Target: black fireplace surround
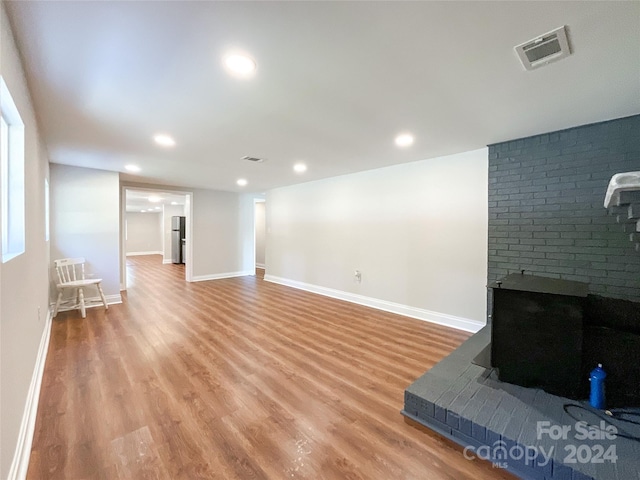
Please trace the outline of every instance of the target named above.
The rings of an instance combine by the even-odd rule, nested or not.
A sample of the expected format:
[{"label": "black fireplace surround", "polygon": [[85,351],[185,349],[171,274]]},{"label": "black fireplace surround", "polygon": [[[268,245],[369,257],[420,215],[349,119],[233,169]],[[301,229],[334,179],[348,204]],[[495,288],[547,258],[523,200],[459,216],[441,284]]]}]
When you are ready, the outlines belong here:
[{"label": "black fireplace surround", "polygon": [[492,309],[491,366],[497,369],[500,380],[522,386],[542,388],[549,393],[573,399],[586,399],[589,394],[589,372],[600,363],[607,373],[606,384],[607,408],[640,406],[640,303],[589,294],[588,284],[523,274],[510,275],[491,285],[493,297]]}]

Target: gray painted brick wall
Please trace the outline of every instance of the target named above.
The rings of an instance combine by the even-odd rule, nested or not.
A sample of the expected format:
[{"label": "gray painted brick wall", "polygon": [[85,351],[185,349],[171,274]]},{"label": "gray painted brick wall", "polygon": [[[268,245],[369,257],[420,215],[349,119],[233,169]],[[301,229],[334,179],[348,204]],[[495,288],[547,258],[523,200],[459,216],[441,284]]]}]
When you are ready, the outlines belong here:
[{"label": "gray painted brick wall", "polygon": [[610,178],[616,173],[640,170],[640,114],[630,117],[489,145],[489,190],[488,283],[523,269],[529,274],[587,282],[592,293],[611,297],[640,301],[640,254],[629,239],[629,233],[635,230],[635,224],[623,225],[602,206]]}]

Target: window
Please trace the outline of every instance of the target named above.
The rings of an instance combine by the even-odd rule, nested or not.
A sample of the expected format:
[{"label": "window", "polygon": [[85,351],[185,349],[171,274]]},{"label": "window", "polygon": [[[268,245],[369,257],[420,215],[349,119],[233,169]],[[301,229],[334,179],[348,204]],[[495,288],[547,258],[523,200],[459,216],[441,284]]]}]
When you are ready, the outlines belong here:
[{"label": "window", "polygon": [[50,199],[49,186],[49,182],[47,178],[45,178],[44,183],[44,190],[45,212],[45,241],[50,241]]},{"label": "window", "polygon": [[4,263],[25,252],[25,193],[24,152],[24,126],[14,102],[2,77],[0,77],[0,188],[2,248],[2,262]]}]

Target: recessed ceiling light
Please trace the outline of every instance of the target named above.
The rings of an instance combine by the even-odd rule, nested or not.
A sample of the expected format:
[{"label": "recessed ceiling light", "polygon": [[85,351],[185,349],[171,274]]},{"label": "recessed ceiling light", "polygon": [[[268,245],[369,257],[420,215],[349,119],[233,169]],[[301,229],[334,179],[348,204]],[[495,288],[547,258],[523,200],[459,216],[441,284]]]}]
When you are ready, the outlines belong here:
[{"label": "recessed ceiling light", "polygon": [[141,168],[136,165],[130,164],[124,167],[127,171],[132,172],[140,172],[141,170]]},{"label": "recessed ceiling light", "polygon": [[142,208],[141,213],[145,213],[146,211],[147,210],[143,209]]},{"label": "recessed ceiling light", "polygon": [[157,206],[159,207],[155,207],[155,210],[161,210],[161,207]]},{"label": "recessed ceiling light", "polygon": [[174,201],[170,203],[172,204],[170,205],[178,205],[178,203]]},{"label": "recessed ceiling light", "polygon": [[176,143],[174,139],[170,136],[166,134],[156,134],[153,138],[156,143],[161,146],[166,147],[172,147],[176,145]]},{"label": "recessed ceiling light", "polygon": [[246,186],[248,183],[249,182],[245,179],[243,178],[239,178],[236,183],[240,186]]},{"label": "recessed ceiling light", "polygon": [[244,78],[251,76],[256,71],[257,65],[255,61],[250,57],[248,55],[236,53],[224,55],[223,61],[225,66],[230,73],[236,76]]},{"label": "recessed ceiling light", "polygon": [[161,197],[157,196],[150,196],[149,195],[148,200],[153,203],[157,203],[161,201],[162,199]]},{"label": "recessed ceiling light", "polygon": [[407,147],[413,144],[414,142],[414,136],[408,133],[403,133],[398,135],[397,135],[395,139],[395,144],[399,147]]},{"label": "recessed ceiling light", "polygon": [[303,163],[296,163],[293,167],[294,171],[298,173],[302,173],[306,171],[307,170],[307,166]]}]

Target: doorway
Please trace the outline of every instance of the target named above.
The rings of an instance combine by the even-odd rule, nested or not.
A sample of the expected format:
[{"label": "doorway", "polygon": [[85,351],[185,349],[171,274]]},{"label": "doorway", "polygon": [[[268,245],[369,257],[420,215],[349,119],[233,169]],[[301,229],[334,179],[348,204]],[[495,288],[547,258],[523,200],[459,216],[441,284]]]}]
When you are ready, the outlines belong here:
[{"label": "doorway", "polygon": [[264,277],[266,266],[266,236],[267,232],[266,223],[266,201],[263,199],[254,199],[254,235],[255,263],[254,267],[257,276]]},{"label": "doorway", "polygon": [[[127,186],[123,186],[121,192],[121,232],[120,239],[121,283],[121,290],[127,290],[127,257],[139,255],[157,255],[161,264],[184,263],[185,281],[192,281],[192,192],[188,192]],[[172,217],[184,217],[182,233],[177,240],[173,238],[172,223]],[[172,245],[176,241],[181,243],[177,247],[180,254],[176,259],[175,253],[176,245]]]}]

